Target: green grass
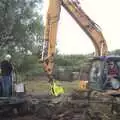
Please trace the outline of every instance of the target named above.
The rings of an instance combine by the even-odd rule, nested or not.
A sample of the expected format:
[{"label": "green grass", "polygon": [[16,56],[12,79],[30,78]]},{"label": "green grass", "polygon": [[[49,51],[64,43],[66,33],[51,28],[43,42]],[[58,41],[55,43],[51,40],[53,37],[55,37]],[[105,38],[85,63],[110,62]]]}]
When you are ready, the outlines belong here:
[{"label": "green grass", "polygon": [[29,81],[25,83],[27,92],[44,92],[48,91],[49,87],[49,85],[47,81],[42,81],[37,80],[33,81]]},{"label": "green grass", "polygon": [[[32,92],[36,93],[49,92],[49,88],[50,86],[48,82],[48,81],[41,80],[43,81],[39,80],[35,80],[33,81],[29,81],[25,82],[27,92]],[[71,82],[61,81],[59,82],[61,86],[63,86],[65,90],[65,92],[70,92],[74,89],[78,89],[79,87],[79,80],[78,80]]]},{"label": "green grass", "polygon": [[66,92],[70,92],[74,89],[78,89],[79,87],[79,80],[75,80],[77,81],[69,82],[61,82],[63,87],[64,87],[65,91]]}]

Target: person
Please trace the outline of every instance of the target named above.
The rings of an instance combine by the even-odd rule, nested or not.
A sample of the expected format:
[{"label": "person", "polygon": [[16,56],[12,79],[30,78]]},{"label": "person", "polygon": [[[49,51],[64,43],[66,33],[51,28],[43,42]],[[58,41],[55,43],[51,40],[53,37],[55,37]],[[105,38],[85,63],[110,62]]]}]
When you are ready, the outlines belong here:
[{"label": "person", "polygon": [[112,61],[111,60],[108,64],[108,78],[110,81],[113,88],[114,89],[119,89],[120,87],[119,74],[120,71],[119,70],[117,67],[117,65],[114,65],[116,64]]},{"label": "person", "polygon": [[2,84],[2,96],[7,97],[11,96],[12,92],[12,69],[13,71],[12,65],[10,61],[11,59],[11,55],[7,54],[4,59],[1,63],[1,70],[2,82],[1,80]]},{"label": "person", "polygon": [[108,64],[108,69],[109,67],[108,72],[109,76],[114,77],[118,76],[119,75],[119,71],[117,67],[113,61],[110,61]]}]

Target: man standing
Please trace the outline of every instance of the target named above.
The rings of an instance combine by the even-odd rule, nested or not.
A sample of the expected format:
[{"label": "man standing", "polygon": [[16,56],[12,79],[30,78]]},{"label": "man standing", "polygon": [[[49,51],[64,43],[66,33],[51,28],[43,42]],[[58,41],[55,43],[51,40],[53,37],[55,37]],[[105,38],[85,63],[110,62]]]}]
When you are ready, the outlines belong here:
[{"label": "man standing", "polygon": [[13,70],[11,62],[10,64],[11,56],[11,55],[7,54],[4,59],[1,63],[1,68],[2,82],[2,89],[3,93],[2,91],[3,95],[1,96],[7,97],[11,96],[12,92],[12,70]]}]

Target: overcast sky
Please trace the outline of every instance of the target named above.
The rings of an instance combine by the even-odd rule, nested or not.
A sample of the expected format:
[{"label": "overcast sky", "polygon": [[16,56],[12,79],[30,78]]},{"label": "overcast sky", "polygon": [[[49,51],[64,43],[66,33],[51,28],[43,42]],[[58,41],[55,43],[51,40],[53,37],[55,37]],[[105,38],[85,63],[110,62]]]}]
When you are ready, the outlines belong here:
[{"label": "overcast sky", "polygon": [[[120,47],[120,12],[119,14],[120,8],[120,0],[78,0],[82,2],[81,3],[82,8],[92,20],[93,20],[102,28],[102,32],[107,42],[109,51],[110,50],[119,49]],[[94,47],[91,41],[83,31],[76,23],[72,17],[66,12],[66,10],[62,8],[61,13],[58,29],[57,40],[57,47],[60,53],[63,54],[85,54],[89,53],[94,52]],[[44,19],[46,19],[46,15],[45,17],[47,11],[48,3],[49,0],[44,0],[44,10],[43,8]]]}]

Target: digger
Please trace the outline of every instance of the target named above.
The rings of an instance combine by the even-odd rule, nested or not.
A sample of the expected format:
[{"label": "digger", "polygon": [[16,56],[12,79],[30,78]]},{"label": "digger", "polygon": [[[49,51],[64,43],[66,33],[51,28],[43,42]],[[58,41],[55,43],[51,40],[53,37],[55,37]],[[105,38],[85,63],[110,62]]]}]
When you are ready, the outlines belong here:
[{"label": "digger", "polygon": [[[83,80],[83,81],[79,83],[81,84],[80,86],[88,84],[88,88],[84,87],[81,87],[82,90],[84,88],[86,91],[87,89],[92,90],[101,91],[105,93],[105,92],[109,90],[110,92],[108,93],[113,95],[120,94],[119,89],[112,90],[114,89],[113,84],[109,85],[110,81],[107,76],[108,72],[108,64],[107,64],[110,60],[114,62],[117,66],[119,69],[120,65],[120,57],[112,56],[108,56],[108,49],[106,41],[101,31],[101,28],[83,11],[78,0],[49,0],[49,5],[47,15],[45,28],[44,33],[44,42],[42,56],[43,66],[45,71],[46,71],[50,82],[53,87],[52,88],[54,94],[55,90],[54,88],[55,80],[53,76],[54,64],[55,53],[56,49],[55,50],[56,44],[56,39],[58,23],[60,16],[61,7],[64,7],[67,12],[71,15],[76,22],[83,30],[88,36],[91,40],[95,48],[95,55],[90,61],[89,80],[88,78],[87,82]],[[60,94],[64,93],[63,92],[59,93]],[[118,76],[118,80],[119,82],[119,78]]]}]

